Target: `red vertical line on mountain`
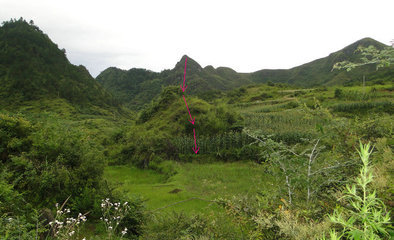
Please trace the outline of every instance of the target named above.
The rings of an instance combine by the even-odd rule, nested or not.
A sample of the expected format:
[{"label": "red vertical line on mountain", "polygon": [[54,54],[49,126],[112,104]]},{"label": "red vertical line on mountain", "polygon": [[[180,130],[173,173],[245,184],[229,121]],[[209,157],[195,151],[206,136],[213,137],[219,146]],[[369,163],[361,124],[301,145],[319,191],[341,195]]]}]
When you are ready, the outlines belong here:
[{"label": "red vertical line on mountain", "polygon": [[195,118],[192,118],[191,114],[189,109],[185,98],[184,95],[182,95],[186,106],[190,117],[189,123],[190,121],[194,126],[195,120]]},{"label": "red vertical line on mountain", "polygon": [[195,130],[193,127],[194,138],[195,148],[194,146],[193,151],[197,154],[199,150],[199,146],[197,149],[196,138]]},{"label": "red vertical line on mountain", "polygon": [[180,86],[182,90],[182,92],[186,92],[185,91],[187,87],[186,85],[185,87],[185,79],[186,73],[187,61],[187,57],[185,57],[185,65],[184,74],[183,87],[181,84]]}]

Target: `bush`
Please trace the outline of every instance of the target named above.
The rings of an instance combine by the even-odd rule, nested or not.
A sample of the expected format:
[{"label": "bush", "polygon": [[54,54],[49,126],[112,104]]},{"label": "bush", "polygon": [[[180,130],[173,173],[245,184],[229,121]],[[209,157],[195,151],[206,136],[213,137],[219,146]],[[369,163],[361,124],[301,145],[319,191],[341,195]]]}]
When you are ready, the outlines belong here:
[{"label": "bush", "polygon": [[334,97],[340,99],[343,95],[343,90],[338,88],[336,88],[334,93]]},{"label": "bush", "polygon": [[3,163],[9,161],[9,155],[19,155],[23,152],[29,151],[32,143],[29,137],[33,130],[31,123],[22,117],[18,116],[13,116],[6,114],[0,113],[0,159]]},{"label": "bush", "polygon": [[[37,235],[37,230],[35,225],[28,222],[25,217],[12,217],[0,216],[0,233],[1,239],[14,240],[27,240],[36,239]],[[39,229],[41,233],[41,231],[43,229]]]},{"label": "bush", "polygon": [[[21,117],[16,117],[0,114],[0,154],[4,164],[0,166],[0,171],[7,169],[8,174],[1,180],[9,183],[13,182],[13,189],[18,192],[24,192],[25,201],[29,202],[33,205],[38,206],[45,206],[59,200],[65,199],[72,194],[78,200],[83,194],[93,196],[91,192],[87,193],[85,188],[92,189],[99,189],[99,184],[103,172],[104,164],[102,153],[94,142],[90,141],[88,137],[79,131],[70,129],[66,124],[49,119],[36,125],[33,125]],[[88,201],[84,201],[81,211],[93,207],[91,204],[86,205]]]}]

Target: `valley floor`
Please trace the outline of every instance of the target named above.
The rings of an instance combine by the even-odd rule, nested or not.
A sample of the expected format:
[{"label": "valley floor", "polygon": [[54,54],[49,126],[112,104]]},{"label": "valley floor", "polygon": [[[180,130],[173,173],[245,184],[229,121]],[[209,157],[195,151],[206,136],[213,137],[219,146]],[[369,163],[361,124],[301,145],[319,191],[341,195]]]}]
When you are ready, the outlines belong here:
[{"label": "valley floor", "polygon": [[104,176],[111,187],[115,187],[117,191],[127,193],[130,197],[138,195],[145,199],[147,209],[151,211],[162,211],[171,212],[171,211],[191,213],[207,213],[211,212],[222,211],[218,206],[210,201],[219,198],[230,198],[234,195],[256,195],[257,192],[263,191],[273,191],[275,188],[275,178],[266,172],[264,166],[249,162],[237,162],[235,163],[212,163],[208,164],[190,163],[173,163],[176,167],[177,173],[168,179],[164,175],[152,170],[143,170],[130,166],[110,166],[106,167]]}]

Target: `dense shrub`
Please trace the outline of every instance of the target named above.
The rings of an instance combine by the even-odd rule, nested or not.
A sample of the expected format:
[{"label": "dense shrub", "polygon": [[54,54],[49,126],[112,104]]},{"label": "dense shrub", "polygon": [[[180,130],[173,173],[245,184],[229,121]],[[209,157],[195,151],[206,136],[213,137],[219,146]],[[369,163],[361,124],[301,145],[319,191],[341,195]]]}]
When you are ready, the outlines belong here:
[{"label": "dense shrub", "polygon": [[[92,191],[99,188],[99,184],[103,170],[104,162],[101,152],[98,147],[80,132],[71,129],[64,124],[49,120],[33,126],[30,122],[20,117],[15,117],[2,114],[0,117],[0,135],[2,139],[1,153],[3,164],[0,170],[9,172],[6,176],[6,181],[12,182],[15,190],[19,192],[24,192],[24,200],[41,206],[45,206],[56,201],[61,201],[71,195],[77,200],[84,195],[91,197],[95,195]],[[74,205],[82,210],[86,210],[91,208],[94,200],[90,200],[90,204]]]}]

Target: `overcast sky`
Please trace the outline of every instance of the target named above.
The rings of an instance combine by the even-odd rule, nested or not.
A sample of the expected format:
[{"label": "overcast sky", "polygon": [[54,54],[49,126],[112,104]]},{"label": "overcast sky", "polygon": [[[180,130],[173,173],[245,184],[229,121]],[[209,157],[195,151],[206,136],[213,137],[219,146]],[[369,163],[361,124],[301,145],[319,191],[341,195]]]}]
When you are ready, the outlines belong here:
[{"label": "overcast sky", "polygon": [[72,63],[85,65],[94,77],[108,67],[115,66],[124,69],[136,67],[157,71],[173,68],[185,53],[203,66],[209,65],[230,67],[239,72],[250,72],[262,69],[290,68],[325,56],[365,37],[371,37],[388,45],[394,37],[394,0],[329,0],[325,1],[313,0],[292,0],[250,1],[246,0],[234,1],[229,0],[223,1],[206,0],[192,1],[182,0],[98,1],[71,0],[65,1],[45,0],[0,0],[0,21],[22,17],[28,20],[32,19],[60,48],[65,48],[69,59]]}]

